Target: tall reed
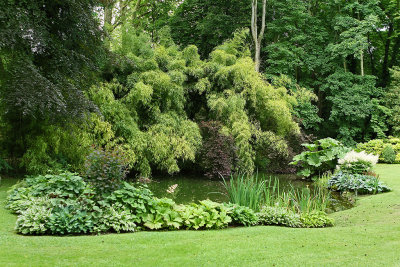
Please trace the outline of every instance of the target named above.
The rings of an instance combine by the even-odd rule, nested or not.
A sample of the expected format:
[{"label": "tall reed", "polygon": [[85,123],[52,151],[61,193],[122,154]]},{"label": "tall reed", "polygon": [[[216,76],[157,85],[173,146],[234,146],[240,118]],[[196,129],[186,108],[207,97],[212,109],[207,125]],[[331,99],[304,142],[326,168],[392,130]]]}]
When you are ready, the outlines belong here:
[{"label": "tall reed", "polygon": [[296,189],[291,184],[290,188],[283,191],[280,185],[278,177],[266,179],[257,175],[249,176],[245,175],[231,176],[230,181],[222,180],[227,191],[230,202],[236,204],[249,207],[258,212],[263,206],[276,206],[286,208],[298,213],[306,212],[307,213],[314,210],[325,211],[329,203],[330,195],[329,191],[318,185],[314,188],[305,187],[307,188]]},{"label": "tall reed", "polygon": [[264,203],[264,196],[265,180],[260,180],[258,174],[250,176],[243,174],[242,175],[232,176],[228,182],[224,178],[223,181],[224,185],[228,193],[229,198],[231,203],[237,204],[242,206],[246,206],[256,211],[260,210]]}]

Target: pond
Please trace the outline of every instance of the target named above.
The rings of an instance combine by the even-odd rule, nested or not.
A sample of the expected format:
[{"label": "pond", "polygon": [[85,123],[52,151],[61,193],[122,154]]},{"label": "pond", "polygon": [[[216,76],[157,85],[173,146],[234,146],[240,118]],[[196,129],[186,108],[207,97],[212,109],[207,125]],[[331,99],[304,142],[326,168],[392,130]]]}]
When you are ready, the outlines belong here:
[{"label": "pond", "polygon": [[[177,175],[175,176],[159,176],[153,177],[152,181],[148,184],[149,188],[153,191],[154,195],[159,198],[164,197],[173,198],[177,204],[186,204],[192,202],[197,202],[201,200],[209,199],[216,202],[228,202],[228,197],[222,181],[218,180],[211,180],[207,177],[196,175]],[[292,186],[299,189],[308,187],[313,189],[313,182],[303,180],[295,175],[267,175],[262,175],[267,179],[275,179],[275,176],[279,181],[281,190],[289,190]],[[331,192],[330,203],[328,212],[333,212],[351,208],[353,204],[348,197],[343,196],[335,192]],[[168,193],[167,191],[172,185],[177,185],[177,186],[173,193]]]}]

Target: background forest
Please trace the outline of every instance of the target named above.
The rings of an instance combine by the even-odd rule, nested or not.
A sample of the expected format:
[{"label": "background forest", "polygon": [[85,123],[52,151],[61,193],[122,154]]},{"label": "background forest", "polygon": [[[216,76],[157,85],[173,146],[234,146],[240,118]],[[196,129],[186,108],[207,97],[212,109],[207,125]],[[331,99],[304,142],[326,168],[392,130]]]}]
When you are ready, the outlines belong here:
[{"label": "background forest", "polygon": [[287,165],[302,150],[301,143],[319,138],[332,137],[352,147],[358,143],[400,135],[400,0],[270,0],[266,1],[220,0],[163,0],[69,0],[59,1],[49,0],[27,1],[1,1],[0,11],[0,172],[9,169],[34,174],[60,169],[82,172],[87,158],[102,151],[122,155],[132,175],[147,177],[159,172],[173,174],[183,171],[200,172],[212,177],[239,172],[252,173],[258,169],[273,172],[294,172],[294,168]]}]

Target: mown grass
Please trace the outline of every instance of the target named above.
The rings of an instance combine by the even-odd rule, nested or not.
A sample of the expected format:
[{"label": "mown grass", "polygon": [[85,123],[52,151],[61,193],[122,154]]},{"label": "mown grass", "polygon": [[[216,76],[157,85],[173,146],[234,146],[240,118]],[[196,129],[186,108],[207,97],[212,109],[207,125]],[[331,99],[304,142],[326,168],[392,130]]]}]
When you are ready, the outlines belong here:
[{"label": "mown grass", "polygon": [[114,234],[98,236],[56,237],[29,237],[16,235],[13,230],[16,217],[3,208],[7,189],[13,182],[9,180],[3,180],[0,189],[0,266],[400,266],[400,165],[378,165],[377,170],[383,180],[392,188],[393,192],[360,198],[355,208],[330,215],[336,220],[336,227],[321,229],[300,229],[266,226],[243,228],[231,228],[223,230],[205,231],[145,232],[129,234]]}]

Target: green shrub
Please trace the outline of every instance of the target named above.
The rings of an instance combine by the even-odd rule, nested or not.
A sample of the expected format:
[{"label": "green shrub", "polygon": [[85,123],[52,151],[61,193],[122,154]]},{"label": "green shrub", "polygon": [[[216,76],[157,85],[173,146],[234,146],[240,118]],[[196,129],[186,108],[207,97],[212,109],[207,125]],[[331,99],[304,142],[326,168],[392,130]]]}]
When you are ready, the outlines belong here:
[{"label": "green shrub", "polygon": [[57,235],[89,233],[93,232],[94,227],[94,223],[91,212],[80,202],[76,200],[61,200],[54,204],[51,214],[46,225],[51,234]]},{"label": "green shrub", "polygon": [[151,213],[155,213],[155,204],[152,192],[148,189],[146,185],[139,185],[135,186],[125,182],[119,190],[114,191],[111,195],[106,198],[106,202],[110,205],[119,204],[123,207],[131,212],[133,217],[133,222],[140,225],[144,222],[147,215]]},{"label": "green shrub", "polygon": [[361,194],[373,194],[390,191],[390,188],[384,184],[376,177],[368,175],[352,174],[340,172],[331,177],[328,183],[328,188],[332,190],[343,192],[348,191],[354,191]]},{"label": "green shrub", "polygon": [[204,200],[197,204],[193,203],[189,205],[181,205],[177,207],[181,217],[183,220],[183,224],[186,229],[219,229],[224,228],[228,226],[228,224],[232,222],[232,218],[228,214],[229,210],[225,205],[208,200]]},{"label": "green shrub", "polygon": [[26,178],[22,182],[18,183],[12,187],[7,198],[7,203],[6,207],[15,213],[19,213],[27,207],[32,198],[42,197],[47,198],[61,198],[65,199],[70,198],[76,198],[84,194],[91,196],[91,192],[84,180],[81,177],[69,172],[59,173],[61,174],[52,175],[50,174],[46,175],[30,176]]},{"label": "green shrub", "polygon": [[395,163],[396,159],[396,153],[391,145],[387,145],[383,150],[381,156],[383,160],[384,163],[388,163],[391,164]]},{"label": "green shrub", "polygon": [[136,225],[134,222],[134,217],[130,211],[122,209],[117,205],[115,206],[104,205],[96,212],[92,214],[94,221],[94,226],[93,230],[98,233],[105,232],[118,232],[116,233],[125,232],[135,232]]},{"label": "green shrub", "polygon": [[108,151],[101,149],[95,149],[87,158],[85,165],[85,179],[92,185],[96,192],[100,194],[109,193],[119,188],[126,176],[127,170],[127,162],[124,158],[122,153],[117,150]]},{"label": "green shrub", "polygon": [[48,232],[47,224],[51,215],[51,209],[45,206],[39,205],[32,205],[21,213],[18,217],[16,224],[15,230],[19,233],[26,235],[34,234],[39,235],[44,234]]},{"label": "green shrub", "polygon": [[278,225],[292,227],[302,227],[302,223],[300,219],[300,215],[292,211],[285,208],[277,207],[264,207],[258,214],[259,219],[259,223],[263,225]]},{"label": "green shrub", "polygon": [[228,204],[227,206],[229,209],[228,214],[232,219],[232,223],[236,225],[239,225],[250,226],[258,224],[259,219],[255,211],[249,208],[250,207],[241,206],[233,204]]},{"label": "green shrub", "polygon": [[379,157],[372,154],[368,154],[364,151],[359,152],[353,151],[349,151],[343,158],[338,161],[337,169],[343,172],[354,174],[365,174],[371,172],[374,166],[377,164]]},{"label": "green shrub", "polygon": [[383,157],[383,151],[387,146],[391,146],[395,153],[396,154],[394,163],[400,163],[400,138],[390,137],[386,139],[378,139],[372,140],[366,143],[361,143],[357,145],[357,151],[361,151],[363,150],[369,153],[380,156],[379,157],[379,161],[381,162],[385,162],[385,160]]},{"label": "green shrub", "polygon": [[326,227],[333,226],[334,222],[334,220],[333,219],[328,217],[326,213],[322,211],[317,211],[315,210],[308,213],[302,213],[300,218],[302,225],[302,227],[309,228],[321,228]]},{"label": "green shrub", "polygon": [[152,207],[150,211],[144,219],[144,226],[149,229],[153,230],[158,229],[168,229],[172,230],[181,228],[183,224],[183,220],[178,210],[177,211],[177,206],[175,202],[171,199],[165,198],[160,199],[154,198],[152,202]]},{"label": "green shrub", "polygon": [[324,174],[326,172],[334,170],[337,164],[339,159],[343,157],[350,149],[344,146],[343,144],[336,140],[331,138],[327,138],[325,139],[321,139],[316,141],[312,144],[303,144],[308,150],[301,153],[293,158],[293,162],[291,162],[292,165],[296,165],[300,164],[300,170],[298,174],[305,177],[311,177],[311,176]]},{"label": "green shrub", "polygon": [[3,159],[0,156],[0,173],[5,172],[9,172],[7,171],[12,170],[11,166]]}]

